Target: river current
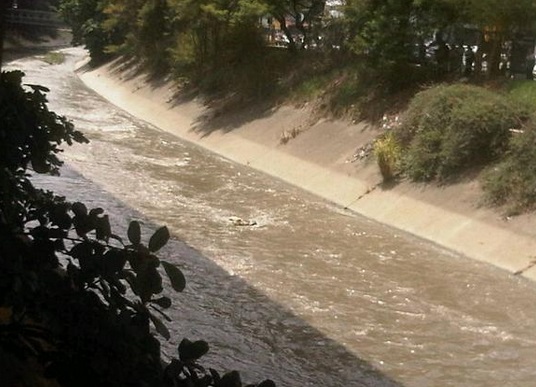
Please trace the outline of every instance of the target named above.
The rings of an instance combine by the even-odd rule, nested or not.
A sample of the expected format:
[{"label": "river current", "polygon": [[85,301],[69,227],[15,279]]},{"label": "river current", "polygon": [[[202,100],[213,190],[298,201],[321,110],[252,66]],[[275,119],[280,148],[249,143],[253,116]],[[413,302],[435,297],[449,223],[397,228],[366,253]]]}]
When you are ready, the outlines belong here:
[{"label": "river current", "polygon": [[[115,233],[125,235],[129,220],[142,220],[146,238],[160,225],[167,225],[174,237],[161,255],[182,267],[189,283],[184,293],[173,295],[174,307],[170,312],[172,340],[163,343],[165,353],[172,357],[181,338],[206,339],[212,348],[204,363],[220,370],[237,369],[248,382],[271,377],[281,386],[502,386],[536,386],[536,284],[498,269],[461,257],[425,241],[345,211],[296,188],[183,141],[126,114],[84,86],[73,71],[75,63],[87,54],[80,48],[63,49],[67,61],[60,65],[49,65],[35,56],[12,61],[7,67],[25,71],[25,81],[50,87],[49,106],[56,113],[67,116],[91,140],[90,144],[67,147],[61,157],[66,162],[61,177],[35,177],[36,183],[72,200],[81,200],[93,207],[102,206],[111,216]],[[257,222],[253,227],[236,227],[228,218],[235,216]]]}]

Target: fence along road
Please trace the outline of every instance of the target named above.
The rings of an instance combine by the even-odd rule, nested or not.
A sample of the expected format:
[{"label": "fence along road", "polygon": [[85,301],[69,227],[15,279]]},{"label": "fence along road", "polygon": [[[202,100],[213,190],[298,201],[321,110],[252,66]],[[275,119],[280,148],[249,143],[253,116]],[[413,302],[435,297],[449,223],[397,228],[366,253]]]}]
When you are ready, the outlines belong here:
[{"label": "fence along road", "polygon": [[5,18],[6,24],[17,25],[25,25],[55,28],[66,28],[66,24],[61,19],[58,13],[54,12],[32,10],[22,9],[10,8],[7,9]]}]

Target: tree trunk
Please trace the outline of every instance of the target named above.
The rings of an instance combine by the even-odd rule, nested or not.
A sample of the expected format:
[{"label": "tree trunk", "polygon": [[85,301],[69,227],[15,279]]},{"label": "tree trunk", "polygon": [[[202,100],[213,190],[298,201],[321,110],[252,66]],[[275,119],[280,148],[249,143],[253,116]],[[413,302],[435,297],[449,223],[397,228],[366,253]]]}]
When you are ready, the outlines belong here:
[{"label": "tree trunk", "polygon": [[500,67],[501,55],[502,41],[501,36],[497,33],[490,42],[490,47],[488,55],[488,76],[493,77],[497,77],[500,73]]},{"label": "tree trunk", "polygon": [[281,30],[282,30],[289,41],[288,48],[291,51],[296,51],[296,45],[291,33],[287,26],[285,17],[283,16],[281,17],[277,17],[278,22],[279,20]]}]

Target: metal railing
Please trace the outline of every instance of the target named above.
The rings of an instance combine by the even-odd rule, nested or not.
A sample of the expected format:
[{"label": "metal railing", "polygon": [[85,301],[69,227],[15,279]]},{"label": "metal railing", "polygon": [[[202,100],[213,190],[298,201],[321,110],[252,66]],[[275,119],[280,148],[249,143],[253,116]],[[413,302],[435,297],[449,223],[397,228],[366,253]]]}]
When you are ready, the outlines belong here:
[{"label": "metal railing", "polygon": [[29,25],[54,28],[65,27],[65,23],[60,18],[58,14],[54,12],[41,11],[11,8],[7,9],[5,22],[8,24],[19,25]]}]

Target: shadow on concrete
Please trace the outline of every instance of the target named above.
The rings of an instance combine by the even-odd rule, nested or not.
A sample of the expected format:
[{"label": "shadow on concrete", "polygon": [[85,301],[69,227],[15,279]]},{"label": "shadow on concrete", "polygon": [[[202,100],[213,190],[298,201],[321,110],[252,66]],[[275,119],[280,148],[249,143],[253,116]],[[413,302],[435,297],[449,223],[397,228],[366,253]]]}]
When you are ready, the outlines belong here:
[{"label": "shadow on concrete", "polygon": [[193,124],[191,130],[198,134],[203,138],[208,136],[215,132],[228,133],[245,125],[250,122],[271,116],[277,108],[270,102],[258,102],[252,104],[248,102],[242,102],[237,106],[229,106],[232,104],[227,101],[216,101],[218,102],[207,103],[207,112],[196,120]]},{"label": "shadow on concrete", "polygon": [[[171,92],[167,103],[170,108],[175,108],[182,104],[196,100],[205,107],[206,113],[200,116],[193,124],[191,130],[205,137],[217,131],[227,133],[239,128],[247,123],[261,118],[270,116],[278,106],[273,97],[268,96],[263,100],[255,100],[242,96],[237,93],[229,93],[222,95],[215,94],[210,96],[204,94],[197,89],[185,83],[181,84],[174,80],[172,75],[167,72],[160,72],[150,71],[141,63],[136,58],[123,56],[106,63],[111,75],[122,81],[128,82],[136,79],[139,83],[139,88],[146,87],[153,91],[158,89],[167,88]],[[90,65],[78,69],[81,71],[88,71],[96,68]]]}]

